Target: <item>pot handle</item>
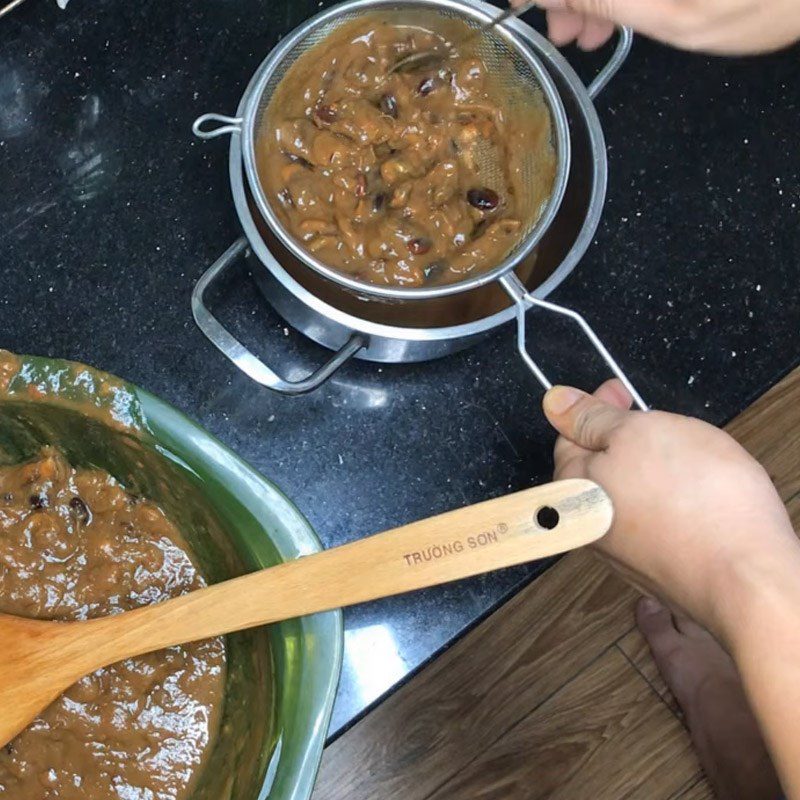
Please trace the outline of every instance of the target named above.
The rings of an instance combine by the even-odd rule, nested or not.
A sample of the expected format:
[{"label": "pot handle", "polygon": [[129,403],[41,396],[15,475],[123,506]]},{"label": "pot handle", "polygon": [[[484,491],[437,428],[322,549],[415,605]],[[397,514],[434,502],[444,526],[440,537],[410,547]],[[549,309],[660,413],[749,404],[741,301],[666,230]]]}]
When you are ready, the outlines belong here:
[{"label": "pot handle", "polygon": [[589,97],[594,100],[616,74],[629,55],[633,40],[633,32],[630,27],[619,27],[619,36],[617,44],[611,57],[587,88]]},{"label": "pot handle", "polygon": [[211,284],[231,266],[247,250],[247,240],[240,236],[199,279],[192,293],[191,304],[195,322],[208,339],[237,367],[256,382],[284,395],[295,396],[310,392],[318,388],[346,362],[367,344],[365,337],[355,332],[329,361],[299,381],[290,381],[281,377],[236,339],[211,313],[204,303],[204,294]]},{"label": "pot handle", "polygon": [[[226,134],[241,133],[242,129],[243,118],[239,117],[233,117],[212,113],[208,113],[202,115],[196,119],[192,125],[192,131],[196,137],[203,139],[212,139]],[[207,123],[220,123],[219,127],[211,128],[207,130],[202,127]]]},{"label": "pot handle", "polygon": [[500,278],[499,282],[516,305],[517,327],[517,344],[520,355],[534,375],[546,390],[552,389],[552,384],[528,352],[526,340],[526,314],[528,309],[535,306],[567,317],[576,322],[616,377],[620,380],[631,395],[636,405],[645,412],[650,409],[636,389],[583,316],[572,310],[534,297],[513,272]]}]

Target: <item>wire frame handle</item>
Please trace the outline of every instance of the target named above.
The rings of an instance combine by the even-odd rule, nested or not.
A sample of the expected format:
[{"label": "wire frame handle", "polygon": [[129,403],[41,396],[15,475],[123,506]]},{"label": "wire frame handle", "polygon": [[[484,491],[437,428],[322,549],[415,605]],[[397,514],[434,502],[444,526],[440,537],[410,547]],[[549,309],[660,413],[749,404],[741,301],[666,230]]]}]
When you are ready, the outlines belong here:
[{"label": "wire frame handle", "polygon": [[539,382],[548,391],[553,385],[528,351],[526,336],[526,325],[527,311],[532,307],[538,307],[566,317],[577,323],[610,370],[620,380],[631,395],[636,405],[643,411],[648,411],[649,407],[616,361],[583,316],[571,309],[540,299],[529,293],[524,285],[515,274],[511,273],[501,278],[500,283],[516,305],[517,335],[517,344],[520,355]]},{"label": "wire frame handle", "polygon": [[21,4],[25,0],[12,0],[0,8],[0,17],[4,16],[10,12],[15,8]]},{"label": "wire frame handle", "polygon": [[318,388],[361,349],[367,346],[367,340],[360,334],[354,332],[336,353],[325,363],[299,380],[285,380],[235,338],[213,315],[204,302],[204,294],[211,284],[229,269],[233,263],[247,252],[247,240],[240,236],[199,279],[193,291],[191,301],[192,311],[196,324],[217,349],[237,367],[254,381],[281,394],[293,396],[305,394]]}]

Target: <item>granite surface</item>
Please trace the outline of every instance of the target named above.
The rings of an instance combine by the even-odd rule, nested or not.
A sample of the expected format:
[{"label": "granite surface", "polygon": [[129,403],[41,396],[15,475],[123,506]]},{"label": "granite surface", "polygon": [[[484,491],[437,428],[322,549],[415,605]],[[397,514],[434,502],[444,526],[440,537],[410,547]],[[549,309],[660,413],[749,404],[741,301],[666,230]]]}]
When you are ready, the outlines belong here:
[{"label": "granite surface", "polygon": [[[286,400],[254,385],[215,351],[193,324],[188,299],[195,279],[240,233],[227,184],[227,143],[193,141],[189,125],[206,110],[232,113],[251,73],[278,39],[317,8],[315,0],[229,0],[191,4],[151,0],[73,0],[65,12],[46,0],[30,0],[0,22],[0,347],[78,359],[121,375],[156,393],[195,418],[282,487],[306,513],[327,545],[335,545],[395,525],[548,479],[553,438],[538,410],[539,390],[515,354],[510,327],[468,352],[434,363],[412,366],[349,365],[323,389],[308,397]],[[585,259],[554,297],[586,313],[651,404],[724,423],[798,363],[800,234],[798,49],[761,58],[727,60],[680,54],[639,39],[623,71],[597,101],[611,159],[609,195],[601,226]],[[346,661],[332,731],[341,729],[547,565],[539,564],[346,611]],[[320,361],[325,351],[286,329],[242,271],[213,301],[221,316],[255,349],[287,371]],[[541,362],[560,379],[591,387],[601,377],[574,336],[543,319],[531,330]],[[598,61],[580,57],[579,70],[587,76]]]}]

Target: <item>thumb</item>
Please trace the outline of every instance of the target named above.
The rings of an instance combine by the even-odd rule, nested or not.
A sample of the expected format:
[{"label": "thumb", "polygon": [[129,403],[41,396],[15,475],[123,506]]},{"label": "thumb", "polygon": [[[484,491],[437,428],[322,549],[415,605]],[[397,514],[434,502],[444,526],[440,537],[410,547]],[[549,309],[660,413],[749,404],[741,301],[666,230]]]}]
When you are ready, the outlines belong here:
[{"label": "thumb", "polygon": [[562,436],[585,449],[595,451],[603,450],[608,447],[612,432],[621,425],[629,412],[572,387],[555,386],[546,393],[543,402],[544,412],[548,420]]}]

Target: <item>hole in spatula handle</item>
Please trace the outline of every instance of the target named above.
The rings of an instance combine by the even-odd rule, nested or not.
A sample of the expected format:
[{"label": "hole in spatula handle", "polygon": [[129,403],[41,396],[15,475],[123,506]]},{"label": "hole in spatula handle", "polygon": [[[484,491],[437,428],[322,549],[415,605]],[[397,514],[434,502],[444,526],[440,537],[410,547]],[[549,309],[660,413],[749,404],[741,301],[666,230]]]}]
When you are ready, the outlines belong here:
[{"label": "hole in spatula handle", "polygon": [[536,512],[535,517],[536,524],[541,528],[548,530],[552,530],[556,528],[560,521],[560,517],[559,513],[555,508],[548,506],[543,506]]}]

